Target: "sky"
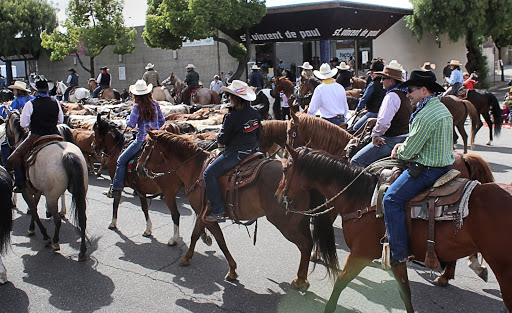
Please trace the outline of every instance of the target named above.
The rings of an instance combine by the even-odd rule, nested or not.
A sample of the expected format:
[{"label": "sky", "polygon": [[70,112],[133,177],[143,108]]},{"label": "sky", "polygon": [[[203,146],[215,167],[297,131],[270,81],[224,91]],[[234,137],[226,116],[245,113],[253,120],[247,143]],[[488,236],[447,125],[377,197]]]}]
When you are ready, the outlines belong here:
[{"label": "sky", "polygon": [[[124,0],[125,6],[123,12],[126,26],[141,26],[145,24],[145,17],[147,6],[147,2],[144,0]],[[373,4],[392,7],[405,8],[412,8],[412,4],[407,0],[345,0],[351,2],[361,2],[367,4]],[[266,0],[267,7],[305,3],[326,2],[330,0]],[[57,16],[60,22],[63,22],[66,18],[65,11],[70,0],[53,0],[52,2],[57,8],[59,10]]]}]

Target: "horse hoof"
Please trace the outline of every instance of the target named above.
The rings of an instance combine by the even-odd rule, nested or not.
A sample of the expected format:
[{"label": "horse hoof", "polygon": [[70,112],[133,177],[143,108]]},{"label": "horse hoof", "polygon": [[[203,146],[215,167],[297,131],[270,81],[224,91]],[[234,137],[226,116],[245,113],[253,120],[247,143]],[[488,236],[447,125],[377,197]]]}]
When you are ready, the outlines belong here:
[{"label": "horse hoof", "polygon": [[177,239],[172,238],[168,241],[167,245],[168,243],[168,246],[173,246],[177,245],[180,240],[182,240],[182,237],[178,237]]},{"label": "horse hoof", "polygon": [[112,229],[117,229],[116,224],[113,222],[109,224],[108,229],[114,230]]},{"label": "horse hoof", "polygon": [[307,281],[309,280],[304,280],[304,282],[300,283],[299,284],[298,279],[296,279],[292,281],[291,286],[292,289],[297,290],[303,292],[307,291],[308,287],[309,289],[310,283]]},{"label": "horse hoof", "polygon": [[50,212],[46,211],[46,217],[48,218],[52,217],[52,214]]},{"label": "horse hoof", "polygon": [[480,273],[478,274],[478,278],[479,277],[486,282],[488,282],[488,269],[486,267],[482,267]]},{"label": "horse hoof", "polygon": [[7,275],[6,273],[2,273],[0,276],[0,285],[2,285],[8,282]]},{"label": "horse hoof", "polygon": [[490,146],[492,142],[490,141],[489,141],[485,144],[488,146]]},{"label": "horse hoof", "polygon": [[59,214],[61,218],[65,218],[66,214],[65,212],[60,212]]},{"label": "horse hoof", "polygon": [[204,243],[208,246],[211,246],[212,244],[212,238],[204,233],[202,235],[201,233],[201,238]]},{"label": "horse hoof", "polygon": [[35,231],[33,230],[29,230],[27,234],[27,236],[34,236],[35,235]]},{"label": "horse hoof", "polygon": [[86,261],[87,259],[86,253],[79,253],[78,260],[80,262]]},{"label": "horse hoof", "polygon": [[148,231],[145,231],[142,236],[145,237],[151,237],[152,235],[152,233]]},{"label": "horse hoof", "polygon": [[44,242],[46,247],[50,246],[52,244],[52,240],[48,238],[49,239],[45,239]]},{"label": "horse hoof", "polygon": [[60,245],[59,243],[56,243],[52,244],[52,250],[55,251],[59,251],[60,249]]},{"label": "horse hoof", "polygon": [[228,273],[225,278],[226,281],[233,281],[237,280],[238,276],[238,274],[234,270],[229,272]]},{"label": "horse hoof", "polygon": [[180,261],[179,266],[181,267],[185,267],[190,265],[190,260],[188,259],[182,258]]},{"label": "horse hoof", "polygon": [[433,285],[442,287],[446,287],[448,284],[448,279],[442,276],[438,276],[432,283]]}]

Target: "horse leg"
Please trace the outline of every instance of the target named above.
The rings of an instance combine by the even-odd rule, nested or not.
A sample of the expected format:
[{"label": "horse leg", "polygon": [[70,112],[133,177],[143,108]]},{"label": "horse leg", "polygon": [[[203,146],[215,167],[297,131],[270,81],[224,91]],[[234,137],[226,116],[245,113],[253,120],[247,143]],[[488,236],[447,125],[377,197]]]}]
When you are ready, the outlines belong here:
[{"label": "horse leg", "polygon": [[470,256],[469,255],[468,261],[469,259],[468,265],[480,278],[486,282],[488,281],[488,269],[484,266],[482,266],[482,264],[478,259],[478,253],[475,253]]},{"label": "horse leg", "polygon": [[351,253],[350,253],[343,269],[336,280],[333,290],[324,310],[325,313],[331,313],[335,311],[340,294],[353,279],[358,276],[362,269],[369,265],[371,261],[367,259],[357,258]]},{"label": "horse leg", "polygon": [[[463,142],[463,153],[466,154],[467,152],[467,142],[468,136],[465,130],[464,125],[464,121],[463,121],[457,125],[456,126],[457,129],[462,138]],[[454,136],[457,136],[455,132],[454,130]],[[454,139],[454,144],[456,141],[454,137]]]},{"label": "horse leg", "polygon": [[65,199],[65,195],[63,193],[60,198],[61,202],[61,208],[60,213],[59,213],[61,218],[64,218],[66,214],[67,211]]},{"label": "horse leg", "polygon": [[61,217],[59,213],[58,212],[58,199],[52,200],[54,199],[47,199],[47,201],[48,211],[52,214],[54,223],[55,225],[55,230],[53,240],[52,248],[55,252],[60,250],[60,235],[61,221]]},{"label": "horse leg", "polygon": [[146,228],[143,234],[144,237],[150,237],[152,234],[152,224],[149,216],[148,207],[148,203],[146,198],[141,196],[139,196],[140,201],[141,205],[141,208],[144,214],[146,222]]},{"label": "horse leg", "polygon": [[482,115],[489,128],[489,141],[485,144],[490,146],[493,140],[493,124],[491,120],[490,116],[488,112],[483,112]]},{"label": "horse leg", "polygon": [[31,221],[28,233],[28,236],[31,236],[35,234],[35,227],[34,223],[38,223],[37,224],[43,236],[44,241],[47,246],[51,244],[51,240],[47,233],[46,229],[41,222],[37,210],[37,205],[39,201],[40,194],[33,194],[25,188],[22,194],[24,199],[27,204],[29,208],[29,212],[31,215]]},{"label": "horse leg", "polygon": [[164,198],[167,205],[171,213],[173,224],[173,236],[169,240],[167,244],[170,246],[176,245],[181,239],[179,232],[180,214],[179,210],[177,208],[176,200],[176,196],[177,190],[170,190],[166,189],[164,193]]},{"label": "horse leg", "polygon": [[0,257],[0,285],[2,285],[6,283],[8,281],[7,276],[7,271],[2,261],[1,254]]},{"label": "horse leg", "polygon": [[108,227],[108,229],[117,229],[117,220],[118,210],[120,202],[120,197],[118,198],[114,198],[113,205],[113,215],[112,220]]},{"label": "horse leg", "polygon": [[407,313],[414,313],[414,310],[412,306],[411,293],[410,288],[407,271],[407,267],[405,263],[403,265],[392,267],[392,271],[398,284],[400,296],[406,307]]},{"label": "horse leg", "polygon": [[438,277],[432,282],[434,285],[444,287],[448,285],[450,279],[454,279],[455,270],[456,266],[456,261],[452,261],[452,262],[447,263],[444,273],[440,276]]}]

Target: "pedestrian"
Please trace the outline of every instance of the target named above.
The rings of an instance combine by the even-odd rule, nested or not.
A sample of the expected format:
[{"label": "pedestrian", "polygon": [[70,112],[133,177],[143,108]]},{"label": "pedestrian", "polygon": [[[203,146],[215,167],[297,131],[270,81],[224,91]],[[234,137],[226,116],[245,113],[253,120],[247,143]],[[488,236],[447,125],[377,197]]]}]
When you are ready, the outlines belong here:
[{"label": "pedestrian", "polygon": [[450,85],[451,89],[452,90],[447,90],[446,94],[453,95],[457,95],[458,90],[462,87],[464,81],[463,80],[463,75],[460,68],[463,65],[457,60],[451,60],[450,65],[450,66],[452,70],[449,78],[445,78],[446,82]]},{"label": "pedestrian", "polygon": [[108,72],[109,69],[105,66],[104,66],[100,68],[101,72],[98,76],[95,82],[99,85],[98,86],[93,92],[93,98],[97,98],[99,92],[104,88],[109,88],[111,84],[111,76]]},{"label": "pedestrian", "polygon": [[199,86],[199,74],[193,69],[197,68],[192,64],[188,64],[186,67],[187,72],[186,77],[184,81],[187,85],[187,86],[182,92],[183,97],[182,98],[184,103],[188,105],[190,104],[190,96],[192,92],[195,88]]},{"label": "pedestrian", "polygon": [[249,102],[256,100],[256,93],[245,82],[235,79],[229,87],[222,87],[222,90],[229,94],[231,106],[228,113],[224,117],[222,127],[217,137],[217,142],[225,147],[224,152],[220,155],[208,166],[203,175],[206,192],[211,208],[211,213],[205,217],[205,222],[221,222],[225,221],[226,208],[217,179],[231,169],[240,163],[243,159],[249,155],[259,151],[258,142],[260,135],[260,128],[261,118],[258,112],[255,108],[251,107]]},{"label": "pedestrian", "polygon": [[146,140],[147,130],[159,129],[165,124],[165,119],[158,103],[152,99],[151,92],[153,88],[152,84],[148,84],[143,80],[138,80],[135,84],[130,86],[129,89],[134,98],[134,105],[131,113],[128,117],[126,121],[127,126],[138,130],[137,137],[121,154],[118,158],[113,182],[107,195],[108,197],[120,199],[125,182],[126,167],[128,162],[134,155],[138,153]]},{"label": "pedestrian", "polygon": [[148,85],[152,83],[153,87],[157,87],[161,85],[160,82],[160,78],[158,73],[154,68],[155,65],[151,63],[148,63],[145,68],[146,72],[144,73],[142,78]]},{"label": "pedestrian", "polygon": [[251,73],[249,76],[249,86],[254,87],[256,92],[256,93],[264,87],[264,80],[263,75],[259,72],[260,68],[255,63],[251,68]]},{"label": "pedestrian", "polygon": [[348,112],[348,107],[345,89],[339,83],[338,85],[333,77],[338,71],[337,67],[331,70],[329,64],[325,63],[320,66],[320,69],[313,72],[316,77],[322,80],[322,83],[315,89],[307,113],[309,115],[314,115],[318,112],[320,113],[321,117],[337,125],[339,125],[345,121],[345,117]]},{"label": "pedestrian", "polygon": [[208,89],[216,91],[219,95],[222,95],[223,91],[221,89],[224,85],[220,79],[220,76],[218,75],[214,75],[214,79],[213,80],[210,84],[210,88]]},{"label": "pedestrian", "polygon": [[281,116],[282,120],[289,120],[291,119],[290,112],[290,107],[289,105],[287,96],[285,95],[283,91],[280,92],[281,102],[281,108],[282,112]]},{"label": "pedestrian", "polygon": [[467,72],[464,72],[463,77],[463,89],[474,90],[474,85],[476,84],[475,75],[473,72],[471,75]]},{"label": "pedestrian", "polygon": [[78,81],[79,77],[74,68],[69,68],[71,69],[68,69],[69,74],[66,83],[70,86],[68,87],[67,87],[64,93],[64,101],[69,101],[69,94],[71,90],[75,87],[78,87]]}]

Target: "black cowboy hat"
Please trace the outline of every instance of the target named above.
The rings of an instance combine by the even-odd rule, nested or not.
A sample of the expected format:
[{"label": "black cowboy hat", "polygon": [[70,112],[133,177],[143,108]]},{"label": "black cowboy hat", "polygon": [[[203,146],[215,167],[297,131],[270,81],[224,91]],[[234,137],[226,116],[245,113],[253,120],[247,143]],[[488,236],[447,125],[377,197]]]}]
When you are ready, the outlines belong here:
[{"label": "black cowboy hat", "polygon": [[37,75],[35,78],[33,84],[32,82],[30,83],[31,87],[39,92],[45,92],[49,91],[49,87],[48,80],[42,75]]},{"label": "black cowboy hat", "polygon": [[109,69],[105,66],[104,66],[99,69],[101,70],[107,70]]},{"label": "black cowboy hat", "polygon": [[382,72],[384,69],[384,63],[383,63],[379,61],[376,61],[371,63],[369,71],[371,71]]},{"label": "black cowboy hat", "polygon": [[334,62],[339,62],[339,59],[337,57],[333,57],[330,61],[331,63]]},{"label": "black cowboy hat", "polygon": [[71,72],[76,72],[74,68],[70,68],[70,69],[67,70]]},{"label": "black cowboy hat", "polygon": [[399,85],[399,88],[402,88],[410,86],[422,87],[426,87],[430,90],[436,92],[444,92],[445,90],[441,85],[436,82],[436,75],[431,71],[415,70],[411,72],[410,79],[403,83]]}]

